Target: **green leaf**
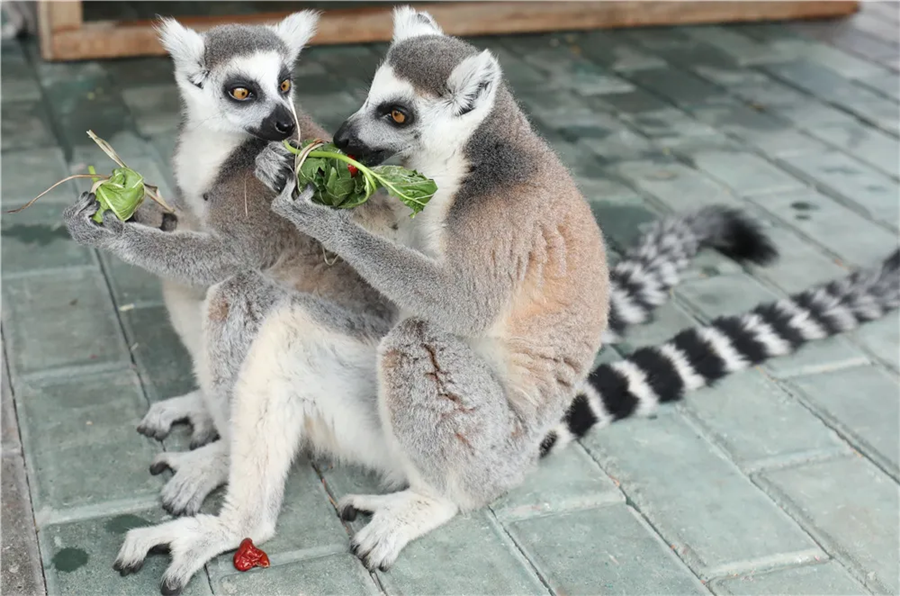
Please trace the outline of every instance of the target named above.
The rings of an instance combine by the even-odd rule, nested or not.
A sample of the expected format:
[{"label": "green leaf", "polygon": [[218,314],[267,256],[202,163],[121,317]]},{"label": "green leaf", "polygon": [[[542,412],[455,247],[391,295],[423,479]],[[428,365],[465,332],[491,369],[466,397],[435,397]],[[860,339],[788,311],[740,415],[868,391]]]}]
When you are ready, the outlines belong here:
[{"label": "green leaf", "polygon": [[[316,189],[312,201],[337,208],[354,208],[366,202],[370,196],[380,188],[386,188],[391,195],[399,199],[413,211],[412,215],[419,213],[438,190],[435,182],[414,171],[397,166],[383,166],[368,168],[340,151],[333,143],[327,143],[310,152],[300,168],[297,181],[301,187],[311,184]],[[298,154],[315,141],[304,141],[299,150],[285,141],[285,145],[291,153]],[[354,176],[347,166],[352,166],[358,170]]]},{"label": "green leaf", "polygon": [[145,193],[143,177],[132,169],[120,167],[113,170],[110,178],[100,183],[95,192],[100,207],[93,218],[98,223],[102,222],[102,214],[109,209],[122,221],[126,221],[131,218],[144,199]]},{"label": "green leaf", "polygon": [[415,171],[397,166],[379,166],[372,169],[373,174],[380,178],[379,182],[387,190],[389,194],[399,199],[413,211],[413,215],[422,211],[427,204],[437,191],[436,183]]}]

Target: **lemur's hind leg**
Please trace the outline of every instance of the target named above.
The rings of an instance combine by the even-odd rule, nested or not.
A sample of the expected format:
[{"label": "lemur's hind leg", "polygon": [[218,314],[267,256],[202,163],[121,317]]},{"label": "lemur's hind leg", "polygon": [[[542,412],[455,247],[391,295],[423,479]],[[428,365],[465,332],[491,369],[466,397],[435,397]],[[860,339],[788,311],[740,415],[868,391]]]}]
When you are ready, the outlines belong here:
[{"label": "lemur's hind leg", "polygon": [[245,273],[210,288],[205,305],[204,351],[198,361],[198,377],[202,388],[200,394],[205,404],[203,410],[210,416],[223,439],[189,454],[165,453],[158,456],[151,467],[151,473],[159,473],[168,467],[175,473],[160,492],[164,508],[172,514],[195,514],[209,494],[227,481],[230,421],[230,402],[233,385],[252,342],[256,336],[265,316],[280,304],[288,302],[290,293],[255,273]]},{"label": "lemur's hind leg", "polygon": [[293,294],[290,290],[275,284],[257,272],[248,272],[236,276],[209,289],[203,311],[204,328],[203,333],[204,348],[198,361],[197,374],[207,409],[223,439],[228,439],[230,430],[230,403],[235,382],[243,362],[267,315],[279,306],[289,302]]},{"label": "lemur's hind leg", "polygon": [[345,517],[353,517],[357,511],[372,512],[372,520],[353,539],[354,552],[371,569],[389,567],[407,543],[451,519],[458,510],[483,506],[522,481],[536,457],[523,445],[534,438],[509,405],[506,392],[488,363],[461,339],[418,319],[408,319],[392,330],[379,346],[380,372],[379,408],[383,426],[397,457],[405,464],[410,486],[409,490],[385,496],[350,495],[339,504]]},{"label": "lemur's hind leg", "polygon": [[[192,428],[190,448],[195,449],[215,440],[218,434],[212,418],[208,412],[201,392],[196,390],[186,394],[154,403],[137,427],[138,432],[161,441],[170,433],[173,424],[186,421]],[[168,280],[162,280],[162,291],[165,304],[169,314],[170,322],[190,355],[195,370],[203,351],[202,307],[206,289],[188,287]]]}]

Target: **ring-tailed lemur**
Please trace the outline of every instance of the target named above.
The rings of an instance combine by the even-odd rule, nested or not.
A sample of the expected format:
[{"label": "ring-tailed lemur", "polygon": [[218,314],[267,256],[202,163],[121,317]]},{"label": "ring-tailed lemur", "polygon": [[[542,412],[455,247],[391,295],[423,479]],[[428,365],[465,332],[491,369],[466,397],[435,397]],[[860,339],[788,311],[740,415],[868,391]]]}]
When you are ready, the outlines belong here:
[{"label": "ring-tailed lemur", "polygon": [[[99,206],[89,192],[63,214],[71,236],[78,242],[106,250],[161,277],[172,322],[192,356],[201,390],[154,405],[139,427],[143,433],[164,439],[174,419],[189,418],[194,426],[194,440],[201,444],[218,433],[227,439],[232,370],[219,365],[231,361],[249,340],[219,341],[210,336],[204,345],[203,334],[220,333],[220,327],[203,322],[210,317],[223,322],[229,310],[247,313],[234,332],[252,339],[261,322],[257,315],[264,307],[253,302],[257,294],[241,295],[237,288],[259,275],[297,291],[323,296],[345,308],[389,319],[394,309],[345,263],[326,264],[321,245],[269,210],[274,193],[260,182],[255,173],[273,162],[268,143],[290,137],[294,132],[292,68],[302,47],[313,34],[318,15],[309,11],[293,14],[274,26],[221,26],[199,34],[170,19],[162,22],[160,39],[172,57],[184,111],[173,164],[180,195],[177,228],[170,231],[139,223],[149,217],[123,223],[108,211],[101,226],[90,219]],[[215,441],[188,453],[161,452],[150,467],[153,474],[169,468],[176,472],[162,490],[163,506],[172,513],[196,512],[209,492],[227,480],[227,441]],[[229,292],[230,300],[216,302],[212,313],[203,306],[209,286],[228,281],[211,292]],[[297,114],[303,135],[324,135],[324,131],[301,112]]]}]

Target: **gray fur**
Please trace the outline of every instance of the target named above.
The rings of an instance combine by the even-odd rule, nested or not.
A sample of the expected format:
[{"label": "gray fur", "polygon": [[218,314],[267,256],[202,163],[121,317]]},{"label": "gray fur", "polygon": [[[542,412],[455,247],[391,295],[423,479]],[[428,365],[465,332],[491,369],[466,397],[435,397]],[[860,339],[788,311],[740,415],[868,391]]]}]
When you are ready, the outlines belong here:
[{"label": "gray fur", "polygon": [[263,27],[231,24],[227,24],[212,28],[203,34],[205,45],[204,59],[206,68],[211,70],[223,65],[236,57],[249,56],[257,52],[273,51],[282,53],[286,62],[293,60],[287,46],[283,40],[271,29]]},{"label": "gray fur", "polygon": [[479,53],[476,48],[460,39],[440,35],[431,35],[412,38],[392,45],[387,53],[386,60],[398,76],[411,82],[421,94],[439,97],[447,93],[447,81],[453,69],[465,58]]},{"label": "gray fur", "polygon": [[382,373],[382,401],[389,416],[385,423],[428,484],[464,507],[477,507],[489,502],[521,483],[535,458],[534,454],[522,449],[522,444],[528,442],[529,428],[507,405],[505,384],[477,353],[460,338],[420,319],[408,319],[392,330],[379,346],[379,362]]}]

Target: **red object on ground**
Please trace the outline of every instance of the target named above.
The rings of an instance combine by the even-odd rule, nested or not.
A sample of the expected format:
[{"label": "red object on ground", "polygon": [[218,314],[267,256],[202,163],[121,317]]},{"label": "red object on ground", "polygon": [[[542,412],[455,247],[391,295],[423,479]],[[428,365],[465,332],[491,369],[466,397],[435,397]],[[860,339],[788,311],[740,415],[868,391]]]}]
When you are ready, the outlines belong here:
[{"label": "red object on ground", "polygon": [[266,553],[254,546],[250,538],[245,538],[241,543],[233,558],[234,567],[238,570],[243,572],[257,566],[265,568],[270,566],[269,560]]},{"label": "red object on ground", "polygon": [[[358,172],[358,168],[351,164],[347,164],[348,171],[350,172],[351,176],[355,176]],[[348,157],[355,160],[355,157],[348,154]]]}]

